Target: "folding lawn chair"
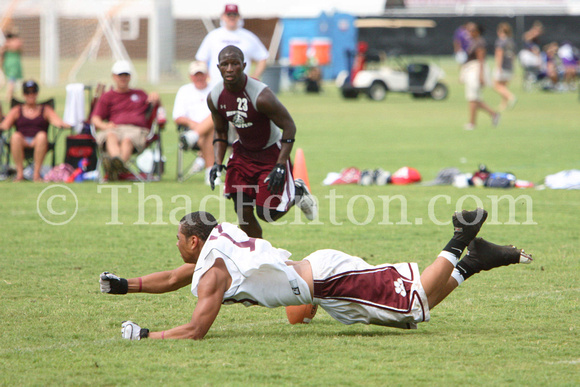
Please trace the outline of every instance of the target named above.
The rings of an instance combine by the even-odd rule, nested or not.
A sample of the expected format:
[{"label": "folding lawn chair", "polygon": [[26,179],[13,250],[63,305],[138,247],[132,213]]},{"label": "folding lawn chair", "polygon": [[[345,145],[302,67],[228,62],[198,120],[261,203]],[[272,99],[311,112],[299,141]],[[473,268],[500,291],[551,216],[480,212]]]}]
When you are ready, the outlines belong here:
[{"label": "folding lawn chair", "polygon": [[[195,162],[200,155],[200,149],[197,143],[191,148],[183,135],[190,129],[182,125],[177,125],[178,138],[177,161],[177,178],[178,182],[183,182],[195,175],[201,172],[205,172],[205,169],[210,166],[205,165],[205,168],[202,168]],[[230,125],[228,133],[228,148],[231,147],[237,136],[236,132],[234,127]],[[186,168],[184,164],[185,153],[190,151],[193,152],[193,157]]]},{"label": "folding lawn chair", "polygon": [[[180,182],[184,182],[196,174],[205,170],[205,165],[201,166],[197,161],[200,156],[200,149],[197,143],[191,148],[184,135],[189,129],[182,125],[177,125],[178,138],[177,161],[177,180]],[[186,151],[192,151],[193,157],[192,161],[187,165],[187,172],[184,173],[184,156]]]},{"label": "folding lawn chair", "polygon": [[[13,173],[13,169],[10,167],[11,157],[10,140],[12,135],[16,129],[14,126],[5,132],[0,134],[0,161],[0,175],[7,177]],[[48,130],[48,147],[47,154],[51,153],[51,165],[53,168],[56,164],[56,157],[55,146],[63,130],[52,125],[49,125]],[[25,148],[24,156],[26,165],[32,165],[33,163],[34,149],[30,148]],[[54,109],[55,105],[54,97],[49,99],[38,103],[38,104],[48,106]],[[12,97],[11,104],[11,108],[25,103]]]},{"label": "folding lawn chair", "polygon": [[[165,119],[158,119],[158,112],[161,107],[160,103],[150,103],[146,113],[148,131],[145,149],[141,154],[153,151],[153,158],[158,158],[158,162],[152,161],[151,166],[148,162],[145,168],[140,168],[137,158],[140,155],[135,149],[130,160],[125,163],[127,169],[126,173],[121,173],[118,180],[130,180],[142,182],[160,181],[163,173],[163,157],[161,137],[161,131],[164,127],[165,123]],[[101,173],[101,181],[106,180],[105,172],[102,168],[103,150],[97,147],[97,152],[99,161],[98,163]],[[91,134],[96,140],[96,128],[91,123],[90,128]],[[94,106],[100,94],[95,96]],[[89,120],[92,113],[89,116]]]},{"label": "folding lawn chair", "polygon": [[[161,119],[159,112],[162,108],[159,102],[155,104],[150,104],[146,116],[148,121],[149,132],[147,137],[145,150],[141,154],[148,152],[152,152],[152,158],[151,163],[145,163],[146,165],[140,168],[138,158],[139,154],[134,149],[133,156],[126,164],[129,171],[134,178],[141,182],[160,181],[164,170],[164,166],[161,136],[161,130],[163,130],[165,123],[165,118]],[[119,177],[123,179],[124,175]]]}]

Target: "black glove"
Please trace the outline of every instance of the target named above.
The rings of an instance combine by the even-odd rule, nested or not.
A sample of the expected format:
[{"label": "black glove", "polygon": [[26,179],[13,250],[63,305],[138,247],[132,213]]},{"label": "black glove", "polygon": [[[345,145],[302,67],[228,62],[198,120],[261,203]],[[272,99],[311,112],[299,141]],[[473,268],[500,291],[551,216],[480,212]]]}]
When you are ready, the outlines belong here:
[{"label": "black glove", "polygon": [[105,293],[114,294],[127,294],[128,290],[128,283],[127,279],[121,278],[111,273],[107,272],[103,272],[100,276],[100,288],[101,292]]},{"label": "black glove", "polygon": [[283,190],[286,179],[286,166],[283,164],[276,164],[274,168],[263,182],[268,182],[268,189],[273,195],[280,194]]},{"label": "black glove", "polygon": [[222,173],[222,171],[226,170],[226,166],[221,164],[214,163],[210,171],[209,177],[210,185],[211,189],[214,190],[215,188],[216,183],[216,179],[220,177]]}]

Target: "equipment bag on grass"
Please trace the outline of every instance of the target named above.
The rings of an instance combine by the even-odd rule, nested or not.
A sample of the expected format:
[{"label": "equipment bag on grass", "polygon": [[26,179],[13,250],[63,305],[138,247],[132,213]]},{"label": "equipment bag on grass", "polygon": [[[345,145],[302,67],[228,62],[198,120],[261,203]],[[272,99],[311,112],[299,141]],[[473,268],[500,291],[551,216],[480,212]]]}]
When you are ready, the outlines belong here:
[{"label": "equipment bag on grass", "polygon": [[513,174],[509,173],[491,173],[485,182],[485,186],[489,187],[500,188],[511,188],[515,186],[516,178]]},{"label": "equipment bag on grass", "polygon": [[79,134],[66,137],[66,150],[65,163],[76,167],[81,159],[88,158],[89,163],[85,171],[92,171],[96,169],[97,163],[97,144],[93,137],[93,136],[85,134]]}]

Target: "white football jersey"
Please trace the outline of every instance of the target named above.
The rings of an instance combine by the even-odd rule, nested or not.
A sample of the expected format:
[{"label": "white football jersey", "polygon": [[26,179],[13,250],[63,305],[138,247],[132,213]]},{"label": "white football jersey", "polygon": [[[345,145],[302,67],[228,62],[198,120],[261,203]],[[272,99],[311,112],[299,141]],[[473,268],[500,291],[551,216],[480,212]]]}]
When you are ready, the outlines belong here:
[{"label": "white football jersey", "polygon": [[312,299],[308,285],[297,273],[294,268],[285,264],[291,254],[286,250],[275,248],[268,242],[262,239],[248,237],[246,233],[234,225],[225,222],[216,226],[204,244],[193,275],[191,291],[196,297],[199,283],[202,277],[214,264],[216,259],[222,258],[232,279],[231,287],[224,293],[223,304],[241,303],[247,306],[258,305],[271,308],[282,306],[308,304],[312,304]]}]

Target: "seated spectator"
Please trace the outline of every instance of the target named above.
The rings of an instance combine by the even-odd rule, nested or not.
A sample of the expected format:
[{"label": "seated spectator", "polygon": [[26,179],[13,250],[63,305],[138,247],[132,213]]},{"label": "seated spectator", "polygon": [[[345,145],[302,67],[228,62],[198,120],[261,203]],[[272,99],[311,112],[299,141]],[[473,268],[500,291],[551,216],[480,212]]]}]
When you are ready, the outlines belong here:
[{"label": "seated spectator", "polygon": [[551,86],[548,88],[553,88],[558,87],[559,79],[559,70],[560,60],[557,54],[559,46],[557,42],[553,42],[544,46],[544,50],[542,54],[543,61],[542,65],[542,69],[546,76],[551,82]]},{"label": "seated spectator", "polygon": [[319,67],[314,66],[308,69],[306,80],[305,79],[306,85],[306,93],[319,93],[321,90],[322,73]]},{"label": "seated spectator", "polygon": [[536,20],[530,29],[523,34],[524,47],[519,54],[519,58],[521,63],[524,68],[538,69],[541,65],[541,52],[539,40],[540,37],[544,32],[543,24],[539,21]]},{"label": "seated spectator", "polygon": [[39,87],[35,81],[29,80],[23,84],[23,91],[25,102],[12,108],[5,118],[0,124],[0,130],[9,130],[13,125],[17,129],[12,135],[10,141],[10,148],[16,167],[16,176],[14,181],[22,181],[24,178],[23,172],[24,170],[25,148],[35,149],[33,154],[34,165],[33,180],[36,182],[42,181],[40,174],[41,168],[48,149],[48,141],[47,132],[50,124],[59,127],[71,128],[69,124],[64,123],[51,107],[46,105],[39,105],[37,102]]},{"label": "seated spectator", "polygon": [[189,67],[189,72],[191,83],[182,86],[178,91],[176,95],[173,112],[173,119],[176,124],[186,127],[189,129],[182,134],[182,140],[187,143],[188,148],[192,148],[197,144],[200,149],[200,155],[194,164],[201,170],[206,167],[206,176],[209,177],[209,171],[214,164],[213,143],[214,128],[210,111],[207,104],[207,97],[212,88],[208,83],[208,71],[207,66],[204,62],[198,61],[193,61]]},{"label": "seated spectator", "polygon": [[573,46],[570,42],[567,41],[562,44],[558,50],[558,56],[562,63],[564,70],[564,82],[569,90],[576,90],[576,81],[580,56],[580,54],[577,48]]},{"label": "seated spectator", "polygon": [[97,130],[96,139],[98,146],[104,149],[106,154],[103,160],[103,167],[110,180],[117,180],[119,173],[125,171],[125,164],[130,158],[134,150],[140,153],[145,149],[147,136],[149,131],[146,114],[150,103],[156,103],[160,100],[158,94],[153,92],[148,95],[142,90],[130,88],[131,74],[131,65],[126,61],[117,61],[112,68],[112,75],[115,88],[103,94],[97,102],[91,121]]},{"label": "seated spectator", "polygon": [[536,20],[533,24],[531,28],[523,34],[524,47],[529,50],[537,54],[541,53],[540,52],[540,45],[539,40],[540,36],[544,34],[544,29],[543,25],[540,21]]}]

